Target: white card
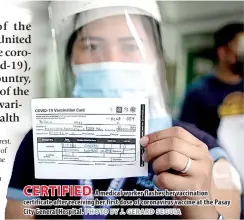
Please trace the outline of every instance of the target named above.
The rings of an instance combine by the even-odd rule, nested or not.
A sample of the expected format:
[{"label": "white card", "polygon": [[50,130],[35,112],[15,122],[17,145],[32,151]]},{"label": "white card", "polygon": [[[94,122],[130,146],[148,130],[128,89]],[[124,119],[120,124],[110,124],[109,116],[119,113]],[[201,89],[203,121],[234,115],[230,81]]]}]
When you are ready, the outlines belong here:
[{"label": "white card", "polygon": [[32,106],[33,139],[34,145],[35,178],[42,179],[100,179],[147,176],[148,174],[148,164],[142,161],[143,148],[139,142],[140,138],[148,132],[148,99],[142,99],[132,100],[128,99],[119,99],[115,98],[111,99],[96,99],[74,98],[60,99],[56,99],[32,99]]}]

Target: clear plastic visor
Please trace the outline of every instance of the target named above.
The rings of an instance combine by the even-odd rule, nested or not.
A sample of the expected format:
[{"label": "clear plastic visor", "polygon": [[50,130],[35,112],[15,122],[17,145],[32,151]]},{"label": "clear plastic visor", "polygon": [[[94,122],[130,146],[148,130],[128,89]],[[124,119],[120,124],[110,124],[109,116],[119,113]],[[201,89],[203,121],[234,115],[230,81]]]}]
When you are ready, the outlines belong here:
[{"label": "clear plastic visor", "polygon": [[144,12],[133,8],[115,7],[92,10],[80,13],[61,21],[57,29],[55,39],[59,63],[61,81],[60,92],[66,97],[89,98],[125,98],[142,97],[149,98],[150,106],[150,118],[154,119],[168,116],[168,93],[164,63],[160,32],[158,22]]}]

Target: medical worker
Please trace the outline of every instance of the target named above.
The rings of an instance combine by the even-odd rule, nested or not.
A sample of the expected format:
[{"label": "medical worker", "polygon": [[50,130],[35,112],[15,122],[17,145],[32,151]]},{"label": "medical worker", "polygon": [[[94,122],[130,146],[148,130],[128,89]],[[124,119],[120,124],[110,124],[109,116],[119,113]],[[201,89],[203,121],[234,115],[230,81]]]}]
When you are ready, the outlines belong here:
[{"label": "medical worker", "polygon": [[[79,98],[82,104],[82,98],[130,98],[145,97],[149,98],[149,133],[140,140],[141,144],[146,148],[143,158],[145,162],[149,162],[149,176],[139,178],[135,177],[118,179],[86,180],[36,179],[33,154],[33,141],[32,130],[27,134],[21,144],[17,153],[8,190],[6,213],[7,218],[29,218],[66,219],[70,218],[85,219],[130,218],[145,219],[167,219],[184,218],[209,219],[240,218],[240,180],[238,174],[231,164],[226,153],[211,136],[197,129],[186,124],[182,124],[171,119],[167,99],[167,90],[161,41],[160,26],[161,19],[156,1],[150,0],[116,0],[112,1],[90,0],[92,1],[64,2],[53,2],[50,6],[52,32],[55,37],[55,46],[57,50],[60,73],[59,87],[60,97],[68,97]],[[222,206],[219,203],[211,206],[180,206],[181,215],[162,214],[158,215],[129,215],[67,216],[40,215],[28,216],[23,214],[23,200],[30,199],[23,196],[23,188],[27,185],[78,185],[90,185],[95,190],[124,190],[128,191],[139,190],[161,190],[166,189],[171,191],[186,190],[200,190],[209,192],[207,197],[196,196],[192,197],[141,197],[144,200],[184,200],[215,199],[231,201],[230,207]],[[114,208],[124,208],[125,212],[130,208],[169,208],[173,206],[130,206],[122,205]],[[56,208],[53,206],[39,206],[42,210]],[[81,199],[71,196],[60,199],[75,200]],[[55,206],[59,208],[80,208],[76,206]],[[125,200],[135,200],[139,197],[124,197]],[[41,199],[58,199],[58,197],[46,197]],[[114,197],[110,199],[122,199]]]}]

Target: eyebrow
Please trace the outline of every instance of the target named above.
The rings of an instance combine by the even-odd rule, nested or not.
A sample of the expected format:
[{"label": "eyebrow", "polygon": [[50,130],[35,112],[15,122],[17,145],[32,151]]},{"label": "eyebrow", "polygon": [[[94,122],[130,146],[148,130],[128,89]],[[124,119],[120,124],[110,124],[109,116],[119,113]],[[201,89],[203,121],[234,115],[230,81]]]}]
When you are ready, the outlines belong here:
[{"label": "eyebrow", "polygon": [[83,41],[105,41],[103,38],[92,36],[87,37],[89,36],[85,37],[83,37],[78,40]]},{"label": "eyebrow", "polygon": [[[103,42],[106,41],[106,40],[100,37],[92,36],[85,36],[87,37],[82,37],[82,38],[78,40],[83,41],[99,41]],[[135,38],[131,36],[127,36],[129,37],[123,37],[119,39],[120,42],[133,41],[135,41]],[[141,38],[139,38],[141,42],[145,41]]]}]

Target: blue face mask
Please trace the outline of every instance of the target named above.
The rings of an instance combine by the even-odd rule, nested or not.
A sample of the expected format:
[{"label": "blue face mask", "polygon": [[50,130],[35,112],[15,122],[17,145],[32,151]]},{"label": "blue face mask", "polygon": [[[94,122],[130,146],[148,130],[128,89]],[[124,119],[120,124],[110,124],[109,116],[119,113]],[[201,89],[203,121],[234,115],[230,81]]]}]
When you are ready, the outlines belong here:
[{"label": "blue face mask", "polygon": [[[73,97],[80,98],[115,98],[130,97],[135,96],[146,97],[150,96],[153,89],[153,83],[151,82],[152,78],[150,72],[153,69],[146,65],[142,64],[126,63],[100,63],[96,64],[74,65],[73,64],[72,69],[76,77],[76,82],[75,86],[73,90]],[[172,127],[172,120],[170,116],[166,114],[162,114],[164,116],[155,118],[149,116],[149,124],[148,128],[150,133],[164,129]]]},{"label": "blue face mask", "polygon": [[145,65],[125,63],[95,63],[97,64],[73,65],[72,67],[73,71],[76,75],[76,83],[73,92],[73,97],[96,98],[112,98],[125,97],[127,94],[132,95],[130,94],[146,95],[148,89],[146,84],[149,83],[150,78],[150,74],[144,69],[149,67]]}]

